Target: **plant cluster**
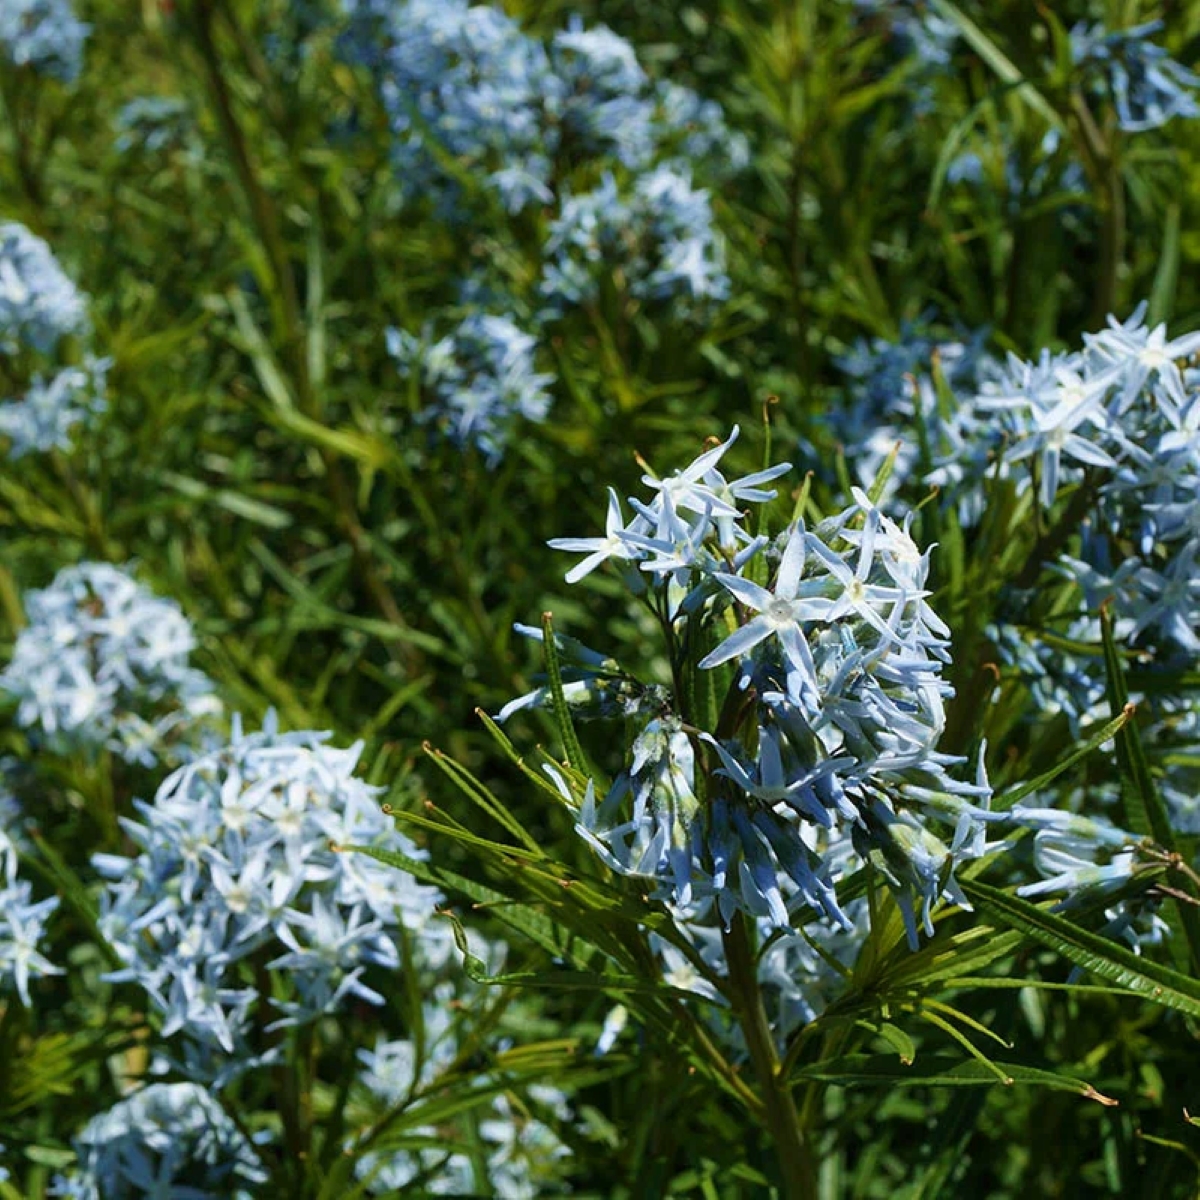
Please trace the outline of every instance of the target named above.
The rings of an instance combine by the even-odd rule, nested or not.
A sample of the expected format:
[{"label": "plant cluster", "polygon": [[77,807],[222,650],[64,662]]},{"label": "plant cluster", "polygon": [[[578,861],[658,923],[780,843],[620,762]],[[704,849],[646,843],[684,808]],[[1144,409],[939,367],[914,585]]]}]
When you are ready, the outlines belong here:
[{"label": "plant cluster", "polygon": [[1200,1015],[1200,242],[1200,78],[1189,69],[1200,27],[1191,11],[943,0],[534,5],[463,0],[0,0],[0,1200],[436,1196],[1008,1197],[1075,1193],[1181,1199],[1197,1192],[1193,1065]]}]

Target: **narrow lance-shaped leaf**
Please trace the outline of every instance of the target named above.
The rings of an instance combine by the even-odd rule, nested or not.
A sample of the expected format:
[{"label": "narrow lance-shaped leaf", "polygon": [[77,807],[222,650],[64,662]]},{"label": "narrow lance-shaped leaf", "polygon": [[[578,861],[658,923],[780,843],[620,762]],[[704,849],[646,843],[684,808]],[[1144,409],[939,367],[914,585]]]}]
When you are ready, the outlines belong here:
[{"label": "narrow lance-shaped leaf", "polygon": [[[1152,776],[1136,723],[1127,722],[1117,737],[1117,755],[1122,777],[1122,797],[1126,827],[1132,832],[1150,836],[1169,855],[1179,854],[1169,814]],[[1132,712],[1120,654],[1115,639],[1111,615],[1105,607],[1100,613],[1106,672],[1106,684],[1110,705],[1114,711]],[[1190,952],[1193,967],[1200,966],[1200,913],[1194,903],[1182,898],[1175,903],[1172,924],[1182,927]],[[1185,877],[1183,883],[1186,895],[1196,898],[1196,889],[1192,880]]]},{"label": "narrow lance-shaped leaf", "polygon": [[975,1059],[950,1062],[933,1057],[922,1057],[920,1067],[906,1067],[890,1055],[845,1055],[800,1069],[792,1078],[815,1080],[847,1087],[881,1085],[892,1087],[899,1085],[959,1088],[963,1087],[1029,1085],[1073,1093],[1108,1106],[1118,1102],[1098,1092],[1091,1084],[1077,1078],[1013,1063],[997,1061],[995,1065],[1007,1076],[1003,1085],[994,1071]]},{"label": "narrow lance-shaped leaf", "polygon": [[585,771],[586,767],[584,757],[564,694],[560,662],[554,633],[552,613],[546,612],[542,618],[543,636],[542,640],[544,659],[551,693],[553,708],[568,765],[576,770]]},{"label": "narrow lance-shaped leaf", "polygon": [[962,886],[970,900],[988,916],[1057,951],[1076,965],[1118,984],[1142,997],[1195,1016],[1200,1016],[1200,981],[1138,955],[1095,933],[1079,928],[1061,916],[978,881],[963,879]]},{"label": "narrow lance-shaped leaf", "polygon": [[1045,788],[1055,779],[1113,737],[1128,724],[1132,717],[1134,710],[1123,708],[1113,719],[1083,741],[1069,754],[1044,773],[994,798],[993,808],[998,811],[1007,811],[1027,796]]}]

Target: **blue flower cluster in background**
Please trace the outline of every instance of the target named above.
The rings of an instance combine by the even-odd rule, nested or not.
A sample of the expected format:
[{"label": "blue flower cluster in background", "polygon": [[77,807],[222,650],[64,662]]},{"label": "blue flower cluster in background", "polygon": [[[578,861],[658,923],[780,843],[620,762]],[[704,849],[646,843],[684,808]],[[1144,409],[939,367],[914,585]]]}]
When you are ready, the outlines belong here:
[{"label": "blue flower cluster in background", "polygon": [[57,1178],[51,1194],[71,1200],[127,1200],[148,1195],[210,1197],[248,1200],[268,1177],[248,1137],[205,1089],[190,1082],[152,1084],[136,1091],[94,1119],[74,1138],[79,1160],[77,1171]]},{"label": "blue flower cluster in background", "polygon": [[75,429],[103,409],[108,360],[88,359],[78,365],[64,367],[48,377],[38,374],[32,377],[22,398],[0,404],[0,437],[9,439],[9,458],[16,459],[28,454],[70,449]]},{"label": "blue flower cluster in background", "polygon": [[190,109],[185,99],[174,96],[142,96],[127,102],[115,116],[113,126],[118,136],[114,145],[119,151],[128,152],[137,149],[148,154],[159,153],[173,146],[183,145],[190,130]]},{"label": "blue flower cluster in background", "polygon": [[31,979],[63,973],[38,950],[49,919],[61,903],[56,895],[35,902],[30,881],[18,878],[19,856],[21,848],[20,830],[22,815],[18,802],[8,791],[0,773],[0,991],[15,991],[26,1006],[30,1004],[29,984]]},{"label": "blue flower cluster in background", "polygon": [[[847,401],[830,412],[826,422],[863,487],[872,485],[885,461],[895,454],[884,496],[889,497],[923,468],[929,471],[934,453],[945,460],[947,442],[957,450],[963,442],[962,417],[938,392],[974,390],[997,369],[985,347],[988,330],[978,330],[952,339],[935,333],[932,312],[902,323],[897,339],[859,339],[836,363],[849,381]],[[961,457],[956,455],[947,471],[961,468]]]},{"label": "blue flower cluster in background", "polygon": [[1163,47],[1150,40],[1150,36],[1162,30],[1162,21],[1154,21],[1123,30],[1109,31],[1101,25],[1078,24],[1070,32],[1070,46],[1072,59],[1090,85],[1106,94],[1115,107],[1121,128],[1130,133],[1160,128],[1175,117],[1194,118],[1200,115],[1199,89],[1200,77],[1173,59]]},{"label": "blue flower cluster in background", "polygon": [[645,302],[675,302],[673,316],[685,316],[701,302],[725,300],[730,294],[722,241],[714,226],[709,192],[692,186],[689,172],[672,165],[662,165],[637,177],[629,195],[622,195],[612,175],[606,173],[595,191],[565,196],[558,216],[550,223],[545,250],[547,260],[540,289],[551,317],[598,300],[604,280],[617,271],[628,281],[629,295]]},{"label": "blue flower cluster in background", "polygon": [[438,195],[454,206],[468,177],[482,177],[510,211],[553,203],[560,179],[577,162],[611,157],[632,171],[647,169],[656,159],[676,153],[711,156],[719,170],[739,169],[749,158],[744,137],[727,129],[719,107],[674,84],[657,86],[642,68],[630,43],[604,26],[586,30],[578,20],[546,44],[528,35],[500,9],[463,0],[411,0],[390,6],[368,0],[344,0],[351,22],[344,43],[348,56],[371,66],[393,125],[397,173],[412,196]]},{"label": "blue flower cluster in background", "polygon": [[501,459],[518,417],[538,423],[545,418],[552,400],[546,389],[553,377],[536,371],[534,361],[536,340],[505,316],[474,313],[465,317],[453,333],[434,342],[394,328],[387,332],[387,346],[402,376],[427,390],[434,403],[421,413],[458,446],[474,445],[483,452],[491,466]]},{"label": "blue flower cluster in background", "polygon": [[[363,1126],[347,1143],[348,1154],[360,1145],[368,1148],[356,1162],[356,1175],[371,1195],[388,1195],[424,1184],[437,1194],[468,1194],[478,1190],[472,1156],[476,1145],[447,1136],[435,1126],[421,1126],[405,1131],[407,1140],[419,1142],[422,1148],[388,1148],[379,1133],[390,1112],[421,1095],[436,1093],[440,1078],[452,1071],[462,1051],[453,1017],[462,1007],[486,1005],[487,992],[460,972],[447,972],[435,955],[424,956],[428,943],[422,942],[422,954],[413,967],[421,972],[422,1011],[420,1040],[409,1037],[377,1039],[373,1046],[357,1051],[360,1069],[355,1104],[362,1103]],[[519,1106],[501,1089],[474,1112],[492,1194],[504,1200],[531,1200],[541,1193],[538,1183],[553,1178],[555,1165],[570,1153],[555,1133],[552,1125],[570,1119],[567,1099],[559,1089],[541,1083],[529,1086]],[[501,943],[488,943],[469,930],[469,952],[493,974],[502,969],[507,948]]]},{"label": "blue flower cluster in background", "polygon": [[0,352],[14,356],[23,346],[42,354],[52,354],[64,337],[83,332],[87,327],[86,299],[62,270],[46,242],[21,225],[9,222],[0,226]]},{"label": "blue flower cluster in background", "polygon": [[0,58],[5,58],[14,67],[31,67],[36,71],[70,84],[76,81],[82,68],[84,46],[91,28],[76,17],[70,0],[6,0],[0,8]]},{"label": "blue flower cluster in background", "polygon": [[158,759],[190,755],[206,721],[222,711],[209,678],[188,664],[195,641],[191,626],[175,602],[158,597],[144,589],[128,572],[108,563],[87,562],[61,570],[49,587],[29,592],[25,599],[28,625],[19,633],[10,663],[0,675],[0,690],[18,700],[17,720],[40,744],[60,753],[106,749],[129,761],[152,766]]},{"label": "blue flower cluster in background", "polygon": [[[534,333],[575,310],[597,306],[608,291],[673,323],[692,319],[730,295],[723,242],[715,224],[710,193],[693,178],[717,181],[744,168],[749,156],[745,137],[728,129],[720,106],[675,83],[653,81],[628,41],[603,25],[587,29],[577,20],[546,43],[528,35],[501,9],[459,1],[412,0],[393,6],[348,1],[349,27],[342,39],[343,54],[370,67],[392,128],[397,181],[407,202],[433,196],[441,218],[488,229],[498,214],[473,199],[480,188],[498,198],[510,215],[541,209],[542,275],[529,296],[504,298],[512,283],[499,285],[491,308],[464,319],[452,353],[445,338],[421,361],[431,417],[458,444],[477,444],[493,465],[500,459],[515,414],[540,422],[549,407],[543,391],[552,380],[533,371],[534,342],[517,333],[522,306],[540,310]],[[448,365],[479,356],[481,339],[495,344],[504,325],[508,359],[523,363],[512,387],[496,386],[496,370]],[[388,348],[411,373],[418,342],[411,332],[391,331]]]},{"label": "blue flower cluster in background", "polygon": [[960,31],[957,25],[934,12],[927,0],[849,0],[857,20],[869,26],[874,23],[882,23],[894,53],[902,58],[911,56],[927,72],[944,71],[950,67]]},{"label": "blue flower cluster in background", "polygon": [[[63,344],[88,332],[86,298],[64,273],[47,244],[23,226],[12,222],[0,225],[0,438],[8,441],[8,456],[15,459],[32,452],[70,449],[73,430],[104,408],[104,387],[110,361],[87,355],[79,362],[61,362]],[[5,397],[10,388],[23,386],[23,394]]]}]

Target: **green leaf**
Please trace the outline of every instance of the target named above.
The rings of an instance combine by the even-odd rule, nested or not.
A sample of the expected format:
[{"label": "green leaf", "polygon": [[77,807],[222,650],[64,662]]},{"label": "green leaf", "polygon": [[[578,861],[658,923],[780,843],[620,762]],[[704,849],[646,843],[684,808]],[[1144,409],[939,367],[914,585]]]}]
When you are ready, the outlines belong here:
[{"label": "green leaf", "polygon": [[1195,1016],[1200,1016],[1200,981],[1138,955],[1097,934],[1077,927],[1064,918],[1020,898],[974,880],[962,879],[962,886],[968,897],[989,917],[1060,953],[1073,963],[1144,998]]},{"label": "green leaf", "polygon": [[210,502],[233,514],[272,529],[288,528],[292,523],[292,515],[286,511],[230,489],[213,487],[203,482],[172,471],[161,471],[155,476],[168,486],[193,499]]},{"label": "green leaf", "polygon": [[[1136,727],[1131,725],[1124,729],[1117,741],[1117,759],[1123,781],[1122,794],[1125,826],[1130,832],[1143,836],[1151,836],[1166,849],[1173,849],[1173,834],[1169,818],[1154,785]],[[1112,711],[1129,717],[1134,710],[1130,705],[1119,650],[1115,641],[1111,616],[1107,609],[1101,609],[1101,622],[1108,697]]]},{"label": "green leaf", "polygon": [[1133,714],[1133,709],[1122,709],[1114,718],[1080,744],[1069,754],[1048,770],[1035,778],[1005,792],[994,799],[993,808],[997,811],[1007,811],[1026,796],[1044,788],[1055,779],[1113,737],[1129,723]]},{"label": "green leaf", "polygon": [[441,751],[425,743],[423,750],[439,769],[451,779],[460,791],[496,821],[539,859],[545,858],[544,852],[538,842],[508,810],[500,800],[465,768]]},{"label": "green leaf", "polygon": [[976,926],[949,938],[938,938],[928,943],[915,953],[905,953],[897,959],[896,966],[887,971],[882,981],[888,987],[926,987],[935,983],[948,983],[983,970],[998,960],[1015,952],[1020,946],[1020,935],[1014,932],[1001,933],[983,926]]},{"label": "green leaf", "polygon": [[445,644],[438,638],[410,627],[383,620],[340,611],[327,603],[295,574],[259,539],[255,538],[248,545],[250,552],[283,590],[297,602],[296,609],[287,615],[288,628],[345,628],[352,629],[385,642],[403,642],[435,654],[446,652]]},{"label": "green leaf", "polygon": [[888,481],[893,473],[902,442],[898,440],[894,445],[879,468],[867,494],[872,504],[878,505],[884,493]]},{"label": "green leaf", "polygon": [[958,1088],[963,1087],[1029,1085],[1073,1093],[1108,1106],[1118,1103],[1099,1093],[1086,1081],[1049,1071],[1006,1062],[996,1062],[1006,1077],[1003,1082],[984,1064],[976,1060],[951,1060],[934,1056],[922,1056],[920,1067],[905,1067],[890,1055],[857,1054],[833,1059],[798,1070],[792,1078],[815,1080],[847,1087],[861,1086],[902,1085]]},{"label": "green leaf", "polygon": [[[1151,838],[1171,856],[1179,853],[1170,816],[1152,777],[1136,723],[1128,722],[1121,730],[1116,743],[1118,763],[1122,778],[1121,792],[1127,830]],[[1119,650],[1116,644],[1111,615],[1107,608],[1101,608],[1101,625],[1109,703],[1114,712],[1132,713]],[[1200,967],[1200,915],[1195,904],[1180,898],[1174,905],[1175,923],[1182,926],[1190,952],[1193,967]],[[1187,896],[1198,898],[1194,882],[1186,876],[1182,880]]]},{"label": "green leaf", "polygon": [[497,918],[555,957],[564,957],[580,962],[585,961],[578,956],[575,941],[541,911],[510,899],[505,894],[486,887],[454,872],[426,861],[412,859],[398,852],[369,847],[350,846],[341,848],[348,852],[362,853],[385,864],[405,871],[424,882],[457,892],[494,911]]},{"label": "green leaf", "polygon": [[545,970],[517,972],[489,975],[486,964],[471,952],[464,928],[461,922],[452,912],[438,914],[451,921],[456,945],[464,957],[464,970],[473,981],[482,985],[534,987],[562,990],[599,991],[623,996],[634,995],[661,996],[669,993],[689,1002],[695,1002],[698,995],[688,990],[669,986],[657,979],[645,980],[626,974],[565,969],[556,967]]},{"label": "green leaf", "polygon": [[523,774],[543,792],[552,798],[557,805],[566,804],[565,799],[545,774],[536,770],[528,764],[512,742],[496,722],[483,709],[476,709],[476,716],[480,719],[506,756]]},{"label": "green leaf", "polygon": [[1052,128],[1060,129],[1063,124],[1061,117],[1034,86],[1027,81],[1019,69],[990,38],[955,5],[948,0],[930,0],[931,6],[946,19],[958,26],[964,38],[1003,83],[1013,88],[1016,95],[1034,111],[1043,117]]},{"label": "green leaf", "polygon": [[1170,318],[1174,303],[1179,271],[1181,248],[1181,205],[1177,202],[1170,202],[1167,207],[1161,241],[1161,250],[1148,302],[1147,322],[1151,327],[1166,321]]},{"label": "green leaf", "polygon": [[542,618],[542,642],[544,659],[551,693],[554,713],[568,766],[578,771],[586,772],[587,768],[583,753],[564,694],[559,656],[554,631],[552,613],[544,612]]},{"label": "green leaf", "polygon": [[912,1039],[904,1030],[889,1022],[876,1023],[865,1019],[860,1019],[855,1023],[860,1027],[872,1033],[884,1041],[895,1050],[902,1064],[908,1067],[916,1058],[916,1047]]}]

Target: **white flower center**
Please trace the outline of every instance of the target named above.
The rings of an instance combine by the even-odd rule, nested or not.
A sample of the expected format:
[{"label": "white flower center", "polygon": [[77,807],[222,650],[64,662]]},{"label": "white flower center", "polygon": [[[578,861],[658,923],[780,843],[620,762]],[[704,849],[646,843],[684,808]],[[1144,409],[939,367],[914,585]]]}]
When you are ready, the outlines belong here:
[{"label": "white flower center", "polygon": [[786,599],[776,598],[769,603],[764,611],[764,615],[773,628],[782,628],[795,624],[795,617],[792,603]]}]

